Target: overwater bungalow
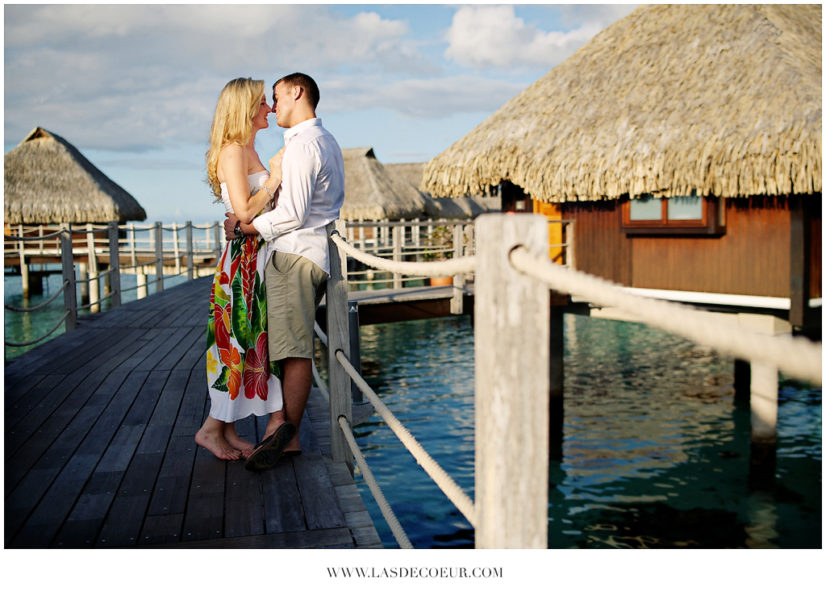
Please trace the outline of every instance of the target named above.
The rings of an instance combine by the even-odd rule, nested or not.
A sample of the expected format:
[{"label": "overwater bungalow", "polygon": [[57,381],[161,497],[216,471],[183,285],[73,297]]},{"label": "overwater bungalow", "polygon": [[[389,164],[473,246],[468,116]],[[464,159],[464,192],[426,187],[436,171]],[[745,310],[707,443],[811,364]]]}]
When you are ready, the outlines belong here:
[{"label": "overwater bungalow", "polygon": [[108,177],[85,157],[69,142],[60,136],[37,126],[13,149],[4,156],[4,222],[6,226],[21,224],[28,225],[72,223],[105,223],[111,221],[126,222],[131,220],[142,221],[146,219],[145,211],[133,196]]},{"label": "overwater bungalow", "polygon": [[718,308],[772,312],[798,329],[819,336],[821,304],[822,139],[821,6],[815,5],[645,5],[606,29],[426,165],[420,188],[437,196],[463,196],[499,185],[503,210],[533,212],[574,220],[575,268],[633,288],[638,293]]},{"label": "overwater bungalow", "polygon": [[342,149],[345,171],[345,198],[340,214],[341,218],[346,221],[369,220],[388,220],[411,219],[423,216],[425,208],[425,199],[419,191],[404,180],[390,174],[385,167],[376,157],[373,149],[369,147]]},{"label": "overwater bungalow", "polygon": [[[433,197],[429,192],[422,192],[426,202],[425,207],[425,213],[427,217],[439,219],[471,219],[483,213],[501,210],[497,187],[491,191],[481,194],[462,196],[458,196],[454,198],[444,197]],[[386,164],[385,168],[393,178],[400,179],[418,190],[426,163],[397,163],[395,164]]]}]

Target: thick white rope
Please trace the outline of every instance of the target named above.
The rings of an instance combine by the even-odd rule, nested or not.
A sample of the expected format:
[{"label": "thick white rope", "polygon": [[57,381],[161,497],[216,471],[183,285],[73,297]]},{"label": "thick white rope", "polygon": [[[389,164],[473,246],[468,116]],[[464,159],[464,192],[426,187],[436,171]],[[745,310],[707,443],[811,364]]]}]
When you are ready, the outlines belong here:
[{"label": "thick white rope", "polygon": [[364,457],[356,442],[348,421],[344,416],[339,416],[338,421],[347,442],[366,483],[378,505],[392,533],[402,549],[412,549],[413,546],[391,508],[368,466]]},{"label": "thick white rope", "polygon": [[444,261],[426,262],[411,262],[395,261],[375,256],[349,245],[337,232],[333,232],[331,238],[343,252],[370,267],[390,272],[408,275],[435,276],[447,276],[473,272],[475,268],[475,256],[467,256]]},{"label": "thick white rope", "polygon": [[414,457],[417,462],[472,525],[476,525],[474,505],[470,499],[458,485],[425,450],[421,445],[384,404],[351,364],[342,351],[336,351],[336,357],[348,374],[359,387],[380,415],[403,444]]},{"label": "thick white rope", "polygon": [[[401,548],[408,549],[413,547],[397,518],[391,508],[367,464],[366,460],[356,442],[349,424],[345,416],[340,416],[338,422],[342,429],[344,436],[368,487],[389,527]],[[316,385],[329,404],[330,399],[328,390],[320,376],[314,361],[312,361],[312,372]]]},{"label": "thick white rope", "polygon": [[521,272],[541,280],[557,291],[583,297],[591,302],[605,306],[612,306],[637,317],[643,322],[741,359],[760,362],[776,367],[787,375],[822,386],[822,347],[804,338],[785,336],[772,336],[747,329],[691,307],[630,294],[621,286],[582,272],[572,270],[531,255],[524,247],[517,247],[511,251],[510,259],[513,266]]}]

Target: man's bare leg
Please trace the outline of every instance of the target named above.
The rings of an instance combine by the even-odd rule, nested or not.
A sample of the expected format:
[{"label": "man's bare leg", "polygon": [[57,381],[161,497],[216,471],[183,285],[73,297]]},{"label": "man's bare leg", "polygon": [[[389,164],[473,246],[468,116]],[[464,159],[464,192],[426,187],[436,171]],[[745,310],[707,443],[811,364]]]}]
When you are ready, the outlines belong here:
[{"label": "man's bare leg", "polygon": [[[288,358],[281,361],[283,368],[283,375],[282,388],[284,400],[284,410],[271,413],[265,433],[265,437],[270,435],[285,421],[289,421],[298,429],[308,398],[312,382],[312,360],[308,358]],[[283,452],[300,451],[298,431]]]},{"label": "man's bare leg", "polygon": [[203,425],[195,435],[195,442],[200,446],[204,447],[220,459],[227,460],[237,460],[241,457],[241,452],[229,444],[224,436],[226,422],[210,417],[207,418]]}]

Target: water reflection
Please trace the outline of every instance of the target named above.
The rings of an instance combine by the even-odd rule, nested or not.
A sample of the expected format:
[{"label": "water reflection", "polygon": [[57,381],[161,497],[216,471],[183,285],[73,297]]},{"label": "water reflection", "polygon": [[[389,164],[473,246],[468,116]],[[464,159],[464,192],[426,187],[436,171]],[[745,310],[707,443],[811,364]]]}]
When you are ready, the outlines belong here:
[{"label": "water reflection", "polygon": [[[637,324],[565,315],[565,397],[562,436],[553,441],[549,471],[549,546],[553,548],[650,548],[821,547],[821,389],[781,379],[778,443],[773,466],[752,468],[749,409],[733,399],[733,361],[677,337]],[[398,418],[469,495],[473,498],[473,336],[468,317],[362,327],[361,348],[365,377]],[[416,547],[473,547],[473,530],[376,415],[357,430],[358,441],[397,516]],[[359,487],[387,548],[396,545],[366,487]]]}]

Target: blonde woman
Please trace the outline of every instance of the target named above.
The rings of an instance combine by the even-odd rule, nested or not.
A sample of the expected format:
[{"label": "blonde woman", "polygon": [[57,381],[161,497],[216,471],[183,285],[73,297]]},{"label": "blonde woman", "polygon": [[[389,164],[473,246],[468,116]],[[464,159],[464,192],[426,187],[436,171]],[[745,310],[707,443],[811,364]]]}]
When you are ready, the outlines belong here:
[{"label": "blonde woman", "polygon": [[[270,364],[268,354],[266,296],[263,275],[263,251],[258,254],[263,241],[259,236],[241,235],[235,239],[228,241],[219,261],[212,286],[207,334],[207,381],[211,404],[209,416],[195,436],[195,442],[221,459],[236,460],[250,456],[255,445],[240,438],[233,423],[250,415],[269,415],[283,409],[282,391],[275,364]],[[210,134],[210,146],[206,154],[207,178],[213,193],[240,221],[247,222],[260,213],[273,208],[281,181],[281,151],[269,161],[269,173],[262,164],[255,150],[256,132],[269,126],[267,118],[271,111],[264,92],[264,82],[247,78],[237,78],[226,84],[218,99]]]}]

